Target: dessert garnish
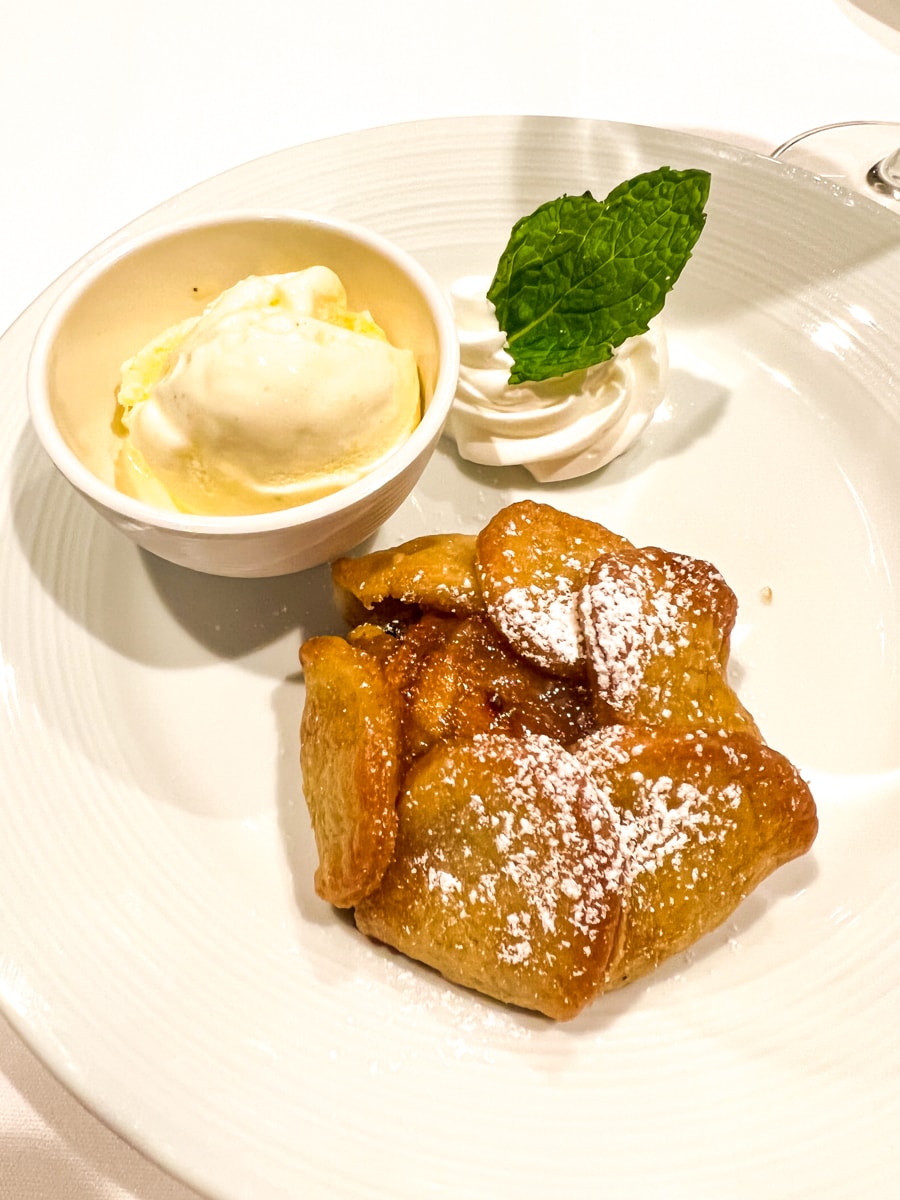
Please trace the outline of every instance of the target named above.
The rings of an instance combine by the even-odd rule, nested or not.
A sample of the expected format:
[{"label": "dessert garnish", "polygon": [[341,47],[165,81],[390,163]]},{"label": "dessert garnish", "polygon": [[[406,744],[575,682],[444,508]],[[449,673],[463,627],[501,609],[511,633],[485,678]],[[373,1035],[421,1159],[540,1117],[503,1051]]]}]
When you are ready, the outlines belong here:
[{"label": "dessert garnish", "polygon": [[596,200],[589,191],[579,196],[565,195],[543,204],[515,224],[487,294],[506,337],[505,346],[513,360],[509,384],[544,380],[606,361],[627,338],[645,333],[686,264],[704,226],[711,175],[704,170],[675,170],[665,166],[639,175],[615,187],[603,201]]},{"label": "dessert garnish", "polygon": [[550,200],[516,223],[493,277],[475,275],[458,278],[450,289],[460,341],[461,365],[456,398],[446,428],[464,460],[492,466],[523,465],[540,483],[567,480],[593,472],[622,454],[639,438],[667,393],[668,354],[660,312],[703,230],[710,179],[708,172],[661,167],[619,185],[601,202],[588,193]]}]

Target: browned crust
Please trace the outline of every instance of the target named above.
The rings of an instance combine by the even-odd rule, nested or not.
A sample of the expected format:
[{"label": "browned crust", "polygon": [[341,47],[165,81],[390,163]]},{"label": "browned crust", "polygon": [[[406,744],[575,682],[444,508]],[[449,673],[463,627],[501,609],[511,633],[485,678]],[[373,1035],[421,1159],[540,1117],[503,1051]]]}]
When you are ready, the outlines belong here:
[{"label": "browned crust", "polygon": [[338,907],[352,907],[377,885],[392,857],[397,829],[396,803],[400,782],[399,735],[400,699],[378,660],[337,637],[323,636],[308,640],[300,650],[306,685],[306,700],[301,722],[301,765],[304,789],[319,856],[314,885],[320,897]]},{"label": "browned crust", "polygon": [[520,655],[542,670],[569,678],[583,678],[585,673],[584,643],[577,625],[577,599],[594,561],[602,554],[632,544],[599,523],[563,513],[549,505],[523,500],[500,510],[477,537],[477,570],[486,610],[494,625]]}]

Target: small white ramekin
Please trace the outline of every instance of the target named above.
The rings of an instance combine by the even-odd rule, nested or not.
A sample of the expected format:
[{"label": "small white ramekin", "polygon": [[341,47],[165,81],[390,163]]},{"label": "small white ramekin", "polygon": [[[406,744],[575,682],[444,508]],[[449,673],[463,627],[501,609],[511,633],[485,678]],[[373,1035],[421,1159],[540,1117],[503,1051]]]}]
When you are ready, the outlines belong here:
[{"label": "small white ramekin", "polygon": [[[458,340],[450,307],[439,287],[412,257],[374,232],[340,220],[291,211],[243,211],[178,222],[125,241],[80,272],[55,301],[37,333],[29,363],[27,385],[31,422],[44,449],[67,481],[122,533],[151,553],[185,567],[212,574],[243,577],[274,576],[303,570],[344,554],[370,536],[406,499],[425,467],[437,443],[454,398],[459,366]],[[329,265],[343,280],[351,308],[368,309],[393,343],[414,351],[423,394],[423,418],[408,440],[364,478],[331,495],[286,510],[247,516],[197,516],[160,510],[120,493],[113,483],[115,391],[121,364],[154,336],[177,321],[200,312],[220,292],[248,275],[291,271],[317,264]]]}]

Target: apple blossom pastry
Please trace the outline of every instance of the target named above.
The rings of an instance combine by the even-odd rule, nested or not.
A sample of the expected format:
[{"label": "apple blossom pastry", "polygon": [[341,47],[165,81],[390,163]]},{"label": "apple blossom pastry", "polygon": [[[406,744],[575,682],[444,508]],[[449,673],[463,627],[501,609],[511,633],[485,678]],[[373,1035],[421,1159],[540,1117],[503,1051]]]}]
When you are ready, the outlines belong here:
[{"label": "apple blossom pastry", "polygon": [[[769,874],[810,848],[817,832],[816,804],[795,766],[768,745],[728,681],[729,638],[738,606],[734,594],[711,563],[652,547],[640,548],[596,522],[526,500],[500,510],[475,539],[449,535],[334,564],[334,579],[365,615],[343,638],[315,637],[300,649],[308,690],[301,726],[301,766],[320,859],[316,889],[334,904],[352,907],[359,930],[436,969],[453,982],[557,1019],[570,1019],[599,995],[641,977],[721,924]],[[447,576],[472,581],[456,589],[449,612]]]}]

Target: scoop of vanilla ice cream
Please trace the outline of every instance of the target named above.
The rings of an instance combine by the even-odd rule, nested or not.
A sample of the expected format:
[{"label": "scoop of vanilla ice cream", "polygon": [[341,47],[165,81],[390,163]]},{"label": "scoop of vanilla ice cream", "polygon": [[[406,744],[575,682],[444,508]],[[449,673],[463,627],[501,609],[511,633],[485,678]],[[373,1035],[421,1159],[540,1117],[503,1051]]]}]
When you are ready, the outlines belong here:
[{"label": "scoop of vanilla ice cream", "polygon": [[456,397],[445,431],[454,438],[462,458],[483,465],[523,465],[540,483],[576,478],[603,467],[630,446],[643,431],[664,396],[668,364],[665,339],[660,327],[623,342],[611,360],[544,381],[510,386],[509,376],[513,361],[505,349],[506,334],[499,329],[494,309],[485,296],[491,280],[478,275],[459,278],[450,289],[460,343],[461,365]]},{"label": "scoop of vanilla ice cream", "polygon": [[125,437],[115,472],[119,490],[159,505],[198,514],[237,515],[281,509],[327,495],[363,477],[409,436],[420,418],[420,386],[413,352],[393,347],[368,313],[351,312],[341,279],[328,267],[316,266],[294,273],[248,277],[221,294],[201,315],[167,329],[123,365],[118,400]]}]

